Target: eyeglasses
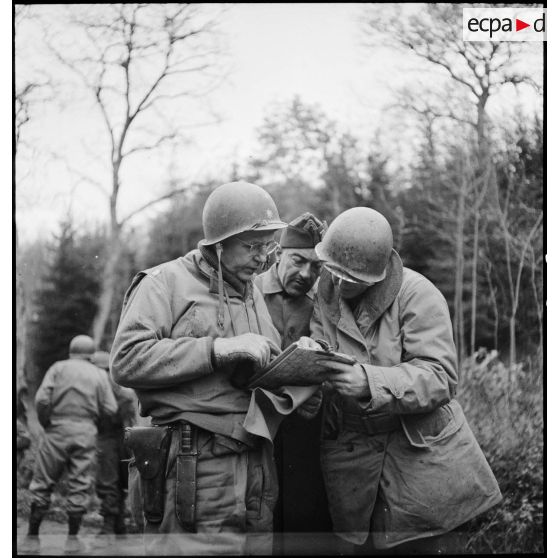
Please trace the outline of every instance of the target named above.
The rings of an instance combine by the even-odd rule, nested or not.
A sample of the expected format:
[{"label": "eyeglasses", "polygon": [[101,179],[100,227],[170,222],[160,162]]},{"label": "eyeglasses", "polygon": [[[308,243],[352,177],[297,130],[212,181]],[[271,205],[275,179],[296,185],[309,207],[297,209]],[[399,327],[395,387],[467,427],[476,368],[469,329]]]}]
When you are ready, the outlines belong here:
[{"label": "eyeglasses", "polygon": [[371,286],[377,283],[375,282],[369,282],[363,281],[350,275],[346,272],[341,270],[340,269],[329,264],[324,262],[323,265],[332,275],[344,281],[356,285]]},{"label": "eyeglasses", "polygon": [[249,253],[253,256],[262,254],[269,255],[273,254],[279,246],[277,242],[273,240],[268,242],[259,242],[249,243],[244,241],[237,237],[238,242],[249,249]]}]

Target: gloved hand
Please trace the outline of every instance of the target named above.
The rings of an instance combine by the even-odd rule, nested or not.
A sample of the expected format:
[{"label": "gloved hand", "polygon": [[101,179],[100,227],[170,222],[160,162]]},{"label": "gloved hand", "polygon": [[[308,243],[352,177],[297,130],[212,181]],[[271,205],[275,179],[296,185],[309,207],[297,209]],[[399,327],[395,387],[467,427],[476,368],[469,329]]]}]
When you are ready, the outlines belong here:
[{"label": "gloved hand", "polygon": [[321,389],[318,389],[303,403],[297,408],[297,412],[303,419],[309,420],[313,418],[318,414],[323,398],[323,394]]},{"label": "gloved hand", "polygon": [[272,341],[261,335],[253,333],[246,333],[238,336],[227,338],[215,338],[213,345],[213,354],[215,366],[219,367],[237,363],[241,361],[251,361],[255,372],[268,365],[272,355],[280,354],[280,350]]}]

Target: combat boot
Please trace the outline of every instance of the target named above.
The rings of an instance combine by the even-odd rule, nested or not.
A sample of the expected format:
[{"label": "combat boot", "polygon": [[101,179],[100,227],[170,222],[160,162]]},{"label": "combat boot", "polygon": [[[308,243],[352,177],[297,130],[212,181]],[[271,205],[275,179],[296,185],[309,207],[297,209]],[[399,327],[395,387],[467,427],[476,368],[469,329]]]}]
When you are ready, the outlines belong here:
[{"label": "combat boot", "polygon": [[83,514],[81,513],[69,513],[68,516],[68,525],[69,529],[68,534],[70,536],[74,536],[78,534],[81,525]]},{"label": "combat boot", "polygon": [[40,506],[36,503],[32,503],[30,512],[28,532],[20,548],[19,547],[20,552],[27,554],[39,554],[40,552],[39,527],[49,507]]},{"label": "combat boot", "polygon": [[82,520],[83,513],[73,513],[68,515],[68,536],[66,540],[64,551],[67,554],[80,554],[86,551],[85,547],[77,535],[78,535]]},{"label": "combat boot", "polygon": [[116,531],[116,521],[117,517],[113,515],[104,515],[103,518],[103,524],[98,534],[101,535],[105,535],[114,534]]},{"label": "combat boot", "polygon": [[127,530],[124,515],[119,515],[115,517],[114,529],[114,533],[118,535],[122,535],[127,534]]},{"label": "combat boot", "polygon": [[49,507],[39,506],[35,501],[31,505],[31,509],[29,519],[28,536],[38,536],[39,532],[40,525]]}]

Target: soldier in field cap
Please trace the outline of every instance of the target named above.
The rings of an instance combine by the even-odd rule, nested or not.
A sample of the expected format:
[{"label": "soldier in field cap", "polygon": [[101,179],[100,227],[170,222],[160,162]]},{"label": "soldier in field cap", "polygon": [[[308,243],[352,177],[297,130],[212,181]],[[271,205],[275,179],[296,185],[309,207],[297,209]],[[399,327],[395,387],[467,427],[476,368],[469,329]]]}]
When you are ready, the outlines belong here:
[{"label": "soldier in field cap", "polygon": [[[319,461],[319,437],[321,414],[317,415],[322,392],[318,391],[297,412],[285,418],[275,439],[275,458],[278,469],[280,495],[274,514],[274,530],[285,535],[275,535],[275,551],[281,553],[289,553],[289,532],[331,532],[331,524]],[[281,335],[282,350],[303,336],[309,335],[309,326],[313,308],[314,285],[322,268],[314,248],[320,241],[327,225],[310,213],[304,213],[289,223],[288,227],[283,229],[280,239],[280,246],[277,251],[278,261],[256,278],[256,285],[262,292],[274,325]]]}]

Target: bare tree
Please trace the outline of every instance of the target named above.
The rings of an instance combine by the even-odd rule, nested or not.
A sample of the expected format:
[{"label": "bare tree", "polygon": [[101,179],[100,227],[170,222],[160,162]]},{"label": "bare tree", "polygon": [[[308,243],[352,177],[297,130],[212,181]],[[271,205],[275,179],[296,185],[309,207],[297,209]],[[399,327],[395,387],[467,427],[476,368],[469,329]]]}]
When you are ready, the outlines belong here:
[{"label": "bare tree", "polygon": [[208,12],[207,6],[192,4],[115,4],[68,9],[68,25],[72,32],[70,40],[57,34],[48,39],[49,48],[60,64],[74,73],[93,101],[106,134],[92,149],[103,158],[110,171],[109,184],[99,184],[95,178],[86,176],[80,177],[103,189],[108,197],[109,223],[107,254],[98,309],[93,325],[93,336],[97,344],[102,340],[111,309],[116,283],[116,271],[122,251],[122,231],[131,218],[162,200],[183,192],[186,188],[175,188],[125,215],[120,215],[118,204],[124,185],[123,168],[141,156],[174,142],[185,142],[179,116],[188,99],[203,99],[219,82],[223,75],[217,29],[221,11]]},{"label": "bare tree", "polygon": [[[457,215],[465,221],[466,211],[461,198],[469,190],[473,199],[471,206],[473,221],[473,244],[471,272],[471,330],[470,351],[474,353],[476,332],[477,292],[477,277],[480,209],[488,189],[487,175],[490,157],[489,124],[487,105],[490,98],[506,85],[518,86],[529,85],[541,92],[541,85],[533,76],[517,68],[515,63],[522,51],[531,48],[523,43],[501,42],[490,43],[466,42],[462,41],[462,4],[423,4],[419,13],[412,6],[403,8],[399,5],[393,5],[388,9],[378,10],[376,6],[366,8],[363,19],[366,46],[374,48],[389,46],[406,53],[412,52],[429,67],[441,70],[454,86],[462,89],[474,108],[474,117],[463,116],[451,103],[451,99],[446,96],[437,105],[428,108],[433,115],[452,119],[470,126],[476,135],[476,154],[471,182],[460,187],[458,207],[464,210]],[[456,236],[459,242],[466,241],[462,231],[463,222],[458,218]],[[456,262],[456,274],[462,273],[464,268],[458,256],[461,252],[458,247]],[[463,304],[457,300],[456,313]]]},{"label": "bare tree", "polygon": [[[52,84],[47,75],[39,69],[35,67],[30,71],[16,73],[14,103],[14,154],[17,160],[21,147],[26,144],[24,137],[24,131],[41,103],[50,97],[52,93]],[[29,294],[25,287],[21,267],[21,259],[18,229],[16,223],[15,230],[16,266],[17,270],[15,290],[16,298],[16,383],[18,391],[27,386],[27,380],[25,375],[26,365],[25,357],[26,349],[27,326],[29,310]],[[19,43],[19,30],[22,24],[35,16],[29,11],[29,6],[19,5],[15,7],[14,18],[16,66],[19,70],[21,51]],[[14,191],[17,185],[18,178],[14,173]]]},{"label": "bare tree", "polygon": [[537,279],[537,269],[542,269],[543,265],[542,256],[537,257],[535,250],[532,244],[529,245],[530,265],[531,274],[530,277],[531,285],[533,292],[538,322],[539,336],[539,352],[542,356],[544,348],[544,304],[543,299],[544,295],[542,285],[542,281]]},{"label": "bare tree", "polygon": [[540,211],[529,227],[522,230],[511,230],[512,221],[511,210],[513,186],[516,178],[509,172],[507,176],[505,195],[503,201],[496,185],[493,189],[496,194],[496,201],[495,208],[502,232],[505,254],[506,274],[509,303],[509,360],[511,365],[516,364],[516,317],[519,304],[521,280],[523,271],[528,262],[529,255],[534,249],[532,245],[534,238],[542,223],[543,215]]}]

